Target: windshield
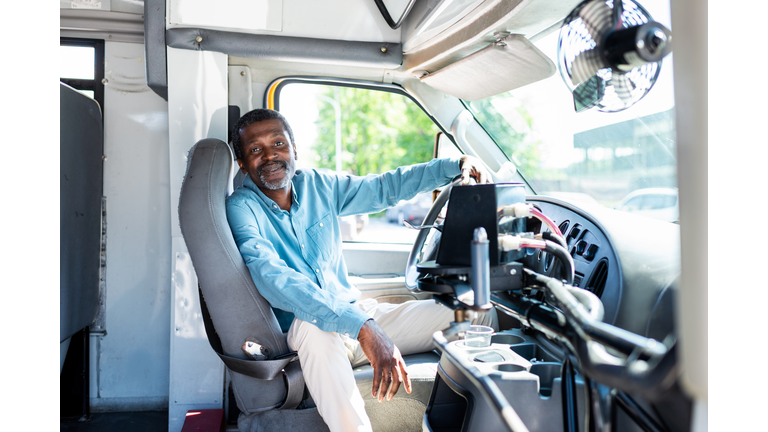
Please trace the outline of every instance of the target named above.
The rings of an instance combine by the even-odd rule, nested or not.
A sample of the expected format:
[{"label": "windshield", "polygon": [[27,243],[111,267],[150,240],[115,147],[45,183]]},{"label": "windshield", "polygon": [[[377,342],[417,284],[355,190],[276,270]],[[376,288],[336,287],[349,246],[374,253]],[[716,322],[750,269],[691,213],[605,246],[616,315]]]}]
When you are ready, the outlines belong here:
[{"label": "windshield", "polygon": [[[676,195],[676,164],[672,54],[664,59],[658,79],[649,93],[632,107],[617,113],[600,112],[594,109],[576,114],[573,99],[558,70],[552,77],[503,94],[478,101],[464,103],[526,179],[537,194],[555,196],[566,200],[597,203],[626,211],[631,211],[670,221],[676,221],[676,199],[662,198]],[[671,28],[668,2],[655,0],[641,2],[654,19]],[[556,63],[559,31],[555,31],[534,42],[540,50]],[[627,200],[639,195],[649,195],[646,206],[624,205]]]}]

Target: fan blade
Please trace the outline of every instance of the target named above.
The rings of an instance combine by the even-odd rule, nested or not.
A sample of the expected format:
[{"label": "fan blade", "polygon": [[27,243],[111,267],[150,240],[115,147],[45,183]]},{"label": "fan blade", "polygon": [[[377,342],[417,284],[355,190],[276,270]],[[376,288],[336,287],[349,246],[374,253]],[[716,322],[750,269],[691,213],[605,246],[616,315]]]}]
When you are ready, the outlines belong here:
[{"label": "fan blade", "polygon": [[613,85],[615,91],[618,97],[626,104],[632,104],[632,98],[631,91],[635,89],[635,85],[626,75],[622,74],[614,73],[610,81],[610,84]]},{"label": "fan blade", "polygon": [[603,79],[596,75],[591,77],[583,83],[574,89],[573,94],[575,111],[578,113],[589,109],[595,106],[603,99],[605,91],[605,83]]},{"label": "fan blade", "polygon": [[601,39],[605,32],[611,28],[613,22],[612,11],[606,4],[604,0],[594,0],[585,5],[578,14],[594,42],[598,45],[602,43]]},{"label": "fan blade", "polygon": [[619,30],[622,28],[623,24],[622,16],[623,12],[623,0],[613,0],[612,19],[612,23],[615,30]]},{"label": "fan blade", "polygon": [[578,54],[573,61],[571,68],[571,78],[575,87],[586,81],[596,74],[598,70],[608,66],[604,64],[596,48],[593,48]]}]

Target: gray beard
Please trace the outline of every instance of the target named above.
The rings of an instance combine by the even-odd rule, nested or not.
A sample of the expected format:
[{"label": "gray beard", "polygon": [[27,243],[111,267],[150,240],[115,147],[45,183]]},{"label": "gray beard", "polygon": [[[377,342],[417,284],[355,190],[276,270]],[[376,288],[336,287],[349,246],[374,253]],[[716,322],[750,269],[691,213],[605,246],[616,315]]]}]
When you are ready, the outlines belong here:
[{"label": "gray beard", "polygon": [[273,190],[277,190],[285,188],[290,184],[290,178],[286,177],[281,181],[277,183],[272,183],[265,180],[263,176],[260,176],[263,185],[268,189]]},{"label": "gray beard", "polygon": [[258,174],[262,184],[268,189],[273,190],[277,190],[285,188],[289,186],[293,176],[293,172],[289,172],[289,168],[287,163],[278,160],[278,163],[282,164],[285,169],[286,176],[281,181],[277,182],[270,182],[266,180],[262,173],[260,167]]}]

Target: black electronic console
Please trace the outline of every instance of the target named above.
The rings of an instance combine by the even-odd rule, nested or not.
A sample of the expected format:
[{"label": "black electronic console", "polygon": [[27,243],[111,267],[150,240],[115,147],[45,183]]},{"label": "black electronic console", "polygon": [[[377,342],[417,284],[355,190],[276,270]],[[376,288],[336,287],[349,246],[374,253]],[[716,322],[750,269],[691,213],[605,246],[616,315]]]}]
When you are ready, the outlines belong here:
[{"label": "black electronic console", "polygon": [[524,251],[504,251],[499,246],[499,236],[524,234],[526,226],[524,218],[499,217],[499,209],[509,205],[526,202],[524,185],[519,183],[493,184],[455,186],[451,189],[444,226],[440,229],[442,233],[435,259],[427,260],[415,265],[419,273],[418,285],[419,291],[434,293],[436,299],[452,309],[487,310],[490,306],[489,300],[484,294],[479,297],[472,287],[484,284],[479,278],[486,278],[489,291],[505,291],[523,288],[524,282],[523,264],[517,261],[523,257]]},{"label": "black electronic console", "polygon": [[470,246],[474,230],[479,227],[484,227],[489,241],[489,259],[492,266],[522,258],[520,251],[501,253],[498,246],[498,236],[505,234],[515,235],[524,233],[526,227],[524,218],[498,218],[498,209],[504,206],[525,202],[525,192],[524,185],[520,183],[508,183],[504,184],[493,184],[457,186],[451,190],[441,241],[436,260],[437,264],[447,266],[471,266]]}]

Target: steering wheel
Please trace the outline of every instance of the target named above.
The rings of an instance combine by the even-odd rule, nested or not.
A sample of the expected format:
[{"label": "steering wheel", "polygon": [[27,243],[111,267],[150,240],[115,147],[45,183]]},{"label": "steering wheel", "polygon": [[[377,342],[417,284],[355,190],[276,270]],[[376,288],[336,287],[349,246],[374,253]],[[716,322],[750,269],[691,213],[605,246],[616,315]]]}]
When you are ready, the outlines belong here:
[{"label": "steering wheel", "polygon": [[[405,285],[412,291],[416,291],[419,272],[416,266],[421,262],[422,257],[421,251],[429,234],[432,229],[421,229],[414,243],[406,264],[405,277]],[[445,187],[434,201],[423,221],[421,226],[428,226],[433,225],[442,209],[447,201],[453,186],[461,184],[462,178],[460,177]]]}]

